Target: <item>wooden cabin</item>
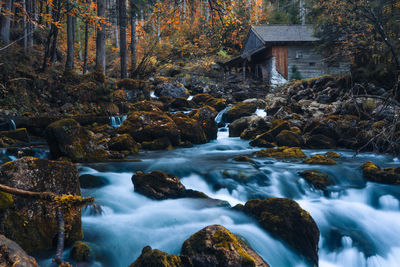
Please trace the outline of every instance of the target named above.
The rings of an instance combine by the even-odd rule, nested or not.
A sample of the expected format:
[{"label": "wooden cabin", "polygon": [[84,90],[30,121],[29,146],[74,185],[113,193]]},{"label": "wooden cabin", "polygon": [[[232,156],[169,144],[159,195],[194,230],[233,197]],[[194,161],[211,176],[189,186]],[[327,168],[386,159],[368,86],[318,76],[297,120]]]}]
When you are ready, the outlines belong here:
[{"label": "wooden cabin", "polygon": [[[225,67],[229,70],[235,69],[243,72],[244,79],[249,77],[271,83],[273,85],[280,85],[296,77],[307,78],[317,77],[326,74],[335,74],[346,73],[350,71],[350,62],[327,62],[322,55],[315,51],[315,46],[319,39],[313,36],[313,28],[309,25],[264,25],[262,26],[251,26],[240,55],[237,57],[225,63]],[[295,74],[292,70],[297,70]]]}]

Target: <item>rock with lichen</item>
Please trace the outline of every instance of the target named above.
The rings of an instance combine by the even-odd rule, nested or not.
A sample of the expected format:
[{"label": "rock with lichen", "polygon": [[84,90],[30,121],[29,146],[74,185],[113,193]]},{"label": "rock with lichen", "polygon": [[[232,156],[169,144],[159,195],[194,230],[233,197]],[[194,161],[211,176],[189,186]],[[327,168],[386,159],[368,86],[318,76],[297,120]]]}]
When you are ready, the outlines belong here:
[{"label": "rock with lichen", "polygon": [[0,235],[0,265],[5,267],[9,266],[16,267],[39,267],[35,259],[27,254],[18,244],[2,235]]},{"label": "rock with lichen", "polygon": [[304,160],[303,163],[307,164],[324,165],[335,165],[336,163],[337,162],[328,157],[324,155],[318,154],[316,154]]},{"label": "rock with lichen", "polygon": [[255,155],[259,157],[267,157],[279,159],[288,159],[292,158],[297,159],[302,158],[306,158],[306,156],[304,152],[298,147],[288,147],[284,146],[282,147],[274,148],[270,148],[254,152]]},{"label": "rock with lichen", "polygon": [[[53,204],[32,199],[28,199],[16,196],[3,195],[0,206],[0,233],[13,240],[29,253],[35,251],[41,251],[54,248],[54,242],[58,233],[58,228],[56,210]],[[0,183],[12,187],[24,190],[36,192],[50,192],[60,195],[65,194],[80,195],[80,187],[77,168],[71,162],[55,161],[30,157],[27,157],[3,164],[0,168]],[[81,216],[80,211],[70,215],[73,216],[67,220],[66,235],[66,243],[82,239]]]},{"label": "rock with lichen", "polygon": [[293,200],[286,198],[269,198],[264,200],[254,199],[247,201],[245,205],[237,205],[235,209],[240,210],[256,218],[260,225],[267,231],[288,243],[290,245],[299,252],[310,262],[315,265],[318,265],[318,252],[319,230],[314,220],[309,213],[301,208],[298,203]]},{"label": "rock with lichen", "polygon": [[307,170],[305,171],[300,173],[299,175],[303,178],[309,183],[313,185],[316,189],[325,190],[326,190],[326,187],[332,184],[331,180],[329,178],[328,174],[326,174],[318,170]]},{"label": "rock with lichen", "polygon": [[194,267],[213,266],[224,266],[228,267],[232,266],[243,266],[265,267],[269,266],[260,256],[237,236],[221,225],[212,225],[206,227],[194,234],[182,244],[181,255],[188,257]]},{"label": "rock with lichen", "polygon": [[363,173],[364,178],[369,181],[386,184],[400,184],[400,167],[390,167],[383,169],[380,167],[376,165],[371,161],[367,161],[361,166]]}]

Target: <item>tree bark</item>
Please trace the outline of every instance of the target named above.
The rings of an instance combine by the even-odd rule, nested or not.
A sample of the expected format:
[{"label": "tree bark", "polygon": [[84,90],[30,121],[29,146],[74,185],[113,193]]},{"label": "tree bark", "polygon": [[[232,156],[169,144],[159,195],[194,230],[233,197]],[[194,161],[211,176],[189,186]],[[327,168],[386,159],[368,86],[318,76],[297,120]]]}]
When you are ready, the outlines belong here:
[{"label": "tree bark", "polygon": [[11,15],[6,13],[10,13],[12,9],[12,0],[5,0],[3,6],[3,15],[2,15],[0,20],[1,30],[1,38],[7,45],[10,41],[10,27],[11,17],[10,19]]},{"label": "tree bark", "polygon": [[131,23],[131,78],[133,78],[133,75],[136,69],[137,61],[137,53],[136,26],[137,17],[134,4],[134,0],[130,0],[130,9],[131,17],[130,15]]},{"label": "tree bark", "polygon": [[127,23],[126,4],[126,0],[118,0],[119,18],[120,41],[120,55],[121,75],[121,79],[127,78],[127,61],[126,40],[126,31]]},{"label": "tree bark", "polygon": [[84,57],[83,62],[84,60],[83,69],[83,74],[86,74],[88,69],[87,60],[88,62],[88,48],[89,30],[89,23],[87,22],[85,22],[85,31],[84,48]]},{"label": "tree bark", "polygon": [[74,32],[73,17],[71,13],[72,11],[72,5],[70,1],[71,0],[68,0],[67,3],[67,58],[66,63],[65,70],[72,70],[74,67]]},{"label": "tree bark", "polygon": [[[102,69],[103,73],[105,73],[106,67],[106,37],[105,26],[102,22],[100,26],[100,27],[97,28],[96,43],[96,68],[98,68]],[[97,3],[97,14],[100,18],[105,16],[105,0],[98,0]]]}]

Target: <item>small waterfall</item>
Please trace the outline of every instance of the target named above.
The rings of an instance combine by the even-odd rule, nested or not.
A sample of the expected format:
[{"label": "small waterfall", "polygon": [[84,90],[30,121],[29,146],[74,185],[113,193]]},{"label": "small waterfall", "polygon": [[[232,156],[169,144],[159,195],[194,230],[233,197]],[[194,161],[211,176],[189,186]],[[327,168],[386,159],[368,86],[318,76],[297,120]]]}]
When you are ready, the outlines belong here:
[{"label": "small waterfall", "polygon": [[16,125],[13,119],[10,119],[10,130],[16,130]]},{"label": "small waterfall", "polygon": [[230,106],[227,107],[218,113],[219,114],[215,117],[215,121],[217,124],[223,121],[223,114],[232,107]]},{"label": "small waterfall", "polygon": [[123,115],[121,116],[111,116],[110,118],[110,122],[111,126],[116,128],[121,126],[122,123],[126,120],[127,116],[128,115]]},{"label": "small waterfall", "polygon": [[151,91],[150,93],[150,97],[153,98],[159,99],[158,98],[158,96],[156,96],[154,91]]},{"label": "small waterfall", "polygon": [[265,109],[257,109],[255,112],[256,115],[263,118],[267,117],[267,111],[266,113]]},{"label": "small waterfall", "polygon": [[192,95],[190,95],[187,99],[188,101],[192,100],[194,96]]}]

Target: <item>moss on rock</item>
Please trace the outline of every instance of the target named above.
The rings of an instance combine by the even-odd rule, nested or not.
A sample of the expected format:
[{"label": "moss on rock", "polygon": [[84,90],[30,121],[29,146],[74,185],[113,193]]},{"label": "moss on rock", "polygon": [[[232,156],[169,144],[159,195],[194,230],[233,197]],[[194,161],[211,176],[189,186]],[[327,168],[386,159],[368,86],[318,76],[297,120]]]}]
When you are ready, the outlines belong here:
[{"label": "moss on rock", "polygon": [[376,165],[371,161],[367,161],[361,166],[363,173],[364,178],[367,180],[374,182],[386,184],[400,184],[400,167],[394,168],[396,167],[390,167],[383,169],[380,167]]},{"label": "moss on rock", "polygon": [[257,108],[257,104],[252,102],[241,102],[236,104],[232,107],[226,112],[224,113],[223,118],[228,122],[232,122],[239,118],[252,115],[256,110]]},{"label": "moss on rock", "polygon": [[191,266],[189,260],[183,259],[179,256],[173,255],[168,254],[162,251],[155,249],[154,250],[149,246],[147,246],[142,249],[141,255],[128,267],[187,267]]},{"label": "moss on rock", "polygon": [[108,143],[108,145],[109,149],[119,151],[128,151],[132,154],[138,154],[139,150],[139,146],[133,138],[128,134],[121,134],[123,135],[116,136],[111,139]]},{"label": "moss on rock", "polygon": [[289,130],[282,130],[276,137],[276,143],[280,146],[299,147],[300,147],[303,145],[303,141],[301,136],[300,135]]},{"label": "moss on rock", "polygon": [[302,150],[298,147],[288,147],[284,146],[282,147],[274,148],[270,148],[263,150],[255,152],[254,153],[256,156],[261,157],[269,157],[278,159],[297,158],[306,158],[306,156]]},{"label": "moss on rock", "polygon": [[332,184],[331,180],[329,178],[328,174],[322,173],[321,171],[317,170],[307,170],[299,174],[302,177],[308,182],[313,185],[316,189],[325,190],[327,186]]},{"label": "moss on rock", "polygon": [[70,252],[70,258],[76,262],[89,262],[91,258],[91,250],[89,246],[85,243],[81,241],[76,241],[73,246]]},{"label": "moss on rock", "polygon": [[189,141],[194,144],[202,144],[207,142],[207,138],[202,126],[201,127],[201,122],[198,121],[182,113],[177,113],[172,115],[172,118],[177,126],[179,130],[182,142],[183,141]]},{"label": "moss on rock", "polygon": [[336,152],[332,151],[329,151],[324,154],[325,156],[330,158],[332,159],[337,158],[341,158],[340,154]]},{"label": "moss on rock", "polygon": [[316,154],[304,160],[303,163],[308,164],[325,165],[335,165],[336,163],[337,162],[328,157],[320,154]]},{"label": "moss on rock", "polygon": [[1,192],[0,190],[0,211],[4,211],[5,210],[12,206],[14,201],[12,195],[8,194],[9,193]]}]

